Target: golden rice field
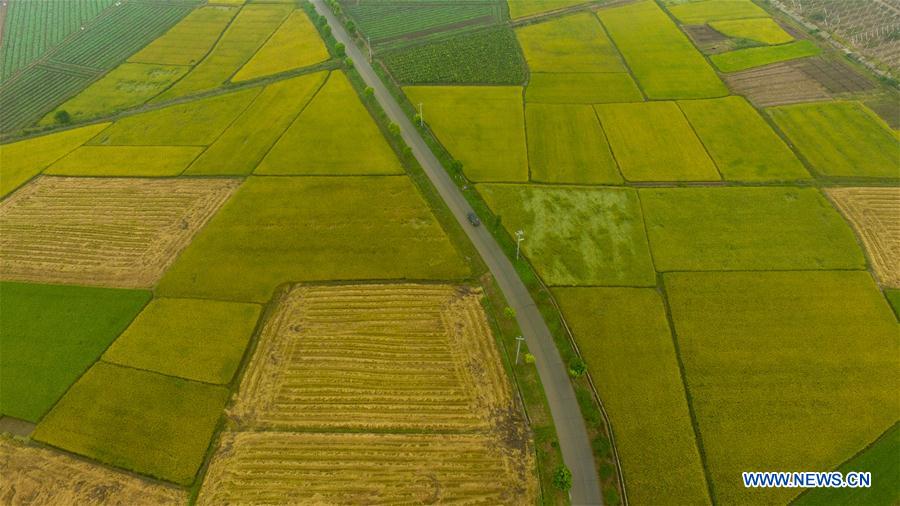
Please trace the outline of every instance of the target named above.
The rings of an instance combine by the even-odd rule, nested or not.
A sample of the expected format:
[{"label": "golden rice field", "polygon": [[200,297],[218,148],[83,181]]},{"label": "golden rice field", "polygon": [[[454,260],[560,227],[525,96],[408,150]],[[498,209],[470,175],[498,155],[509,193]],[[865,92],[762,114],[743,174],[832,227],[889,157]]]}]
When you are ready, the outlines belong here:
[{"label": "golden rice field", "polygon": [[44,504],[70,505],[79,504],[139,504],[168,505],[186,504],[187,497],[183,490],[144,480],[133,475],[121,472],[58,452],[27,445],[9,437],[0,437],[0,494],[0,502],[7,505]]},{"label": "golden rice field", "polygon": [[223,434],[220,451],[213,457],[197,505],[246,504],[297,504],[394,505],[401,504],[508,505],[529,505],[535,502],[536,488],[531,476],[532,460],[529,454],[503,444],[484,434],[339,434],[264,432],[238,432]]},{"label": "golden rice field", "polygon": [[0,261],[0,275],[6,281],[95,285],[111,287],[142,288],[153,286],[176,256],[237,188],[239,182],[228,179],[203,180],[195,179],[83,178],[49,177],[44,175],[0,203],[0,248],[4,252]]},{"label": "golden rice field", "polygon": [[299,286],[290,291],[266,326],[231,413],[242,427],[308,429],[484,430],[500,424],[513,408],[512,398],[488,324],[479,304],[480,292],[444,285],[389,285]]},{"label": "golden rice field", "polygon": [[900,221],[900,187],[860,187],[858,188],[830,188],[825,191],[837,207],[852,225],[865,247],[870,262],[881,283],[889,287],[900,288]]}]

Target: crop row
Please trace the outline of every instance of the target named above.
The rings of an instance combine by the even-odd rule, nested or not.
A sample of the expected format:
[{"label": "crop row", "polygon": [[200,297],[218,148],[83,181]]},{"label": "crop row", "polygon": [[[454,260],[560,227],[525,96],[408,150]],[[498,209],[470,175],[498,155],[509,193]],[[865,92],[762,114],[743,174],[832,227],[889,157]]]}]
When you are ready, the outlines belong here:
[{"label": "crop row", "polygon": [[429,2],[420,3],[410,2],[387,2],[347,3],[345,9],[363,34],[376,44],[404,38],[414,38],[419,34],[441,31],[449,25],[453,27],[472,24],[482,25],[499,21],[502,15],[502,8],[496,0],[447,3]]},{"label": "crop row", "polygon": [[522,84],[526,75],[526,67],[514,34],[509,28],[504,26],[491,28],[473,33],[464,33],[444,39],[394,51],[384,55],[383,60],[397,80],[404,84],[423,84],[436,83],[459,84]]},{"label": "crop row", "polygon": [[4,35],[0,49],[0,79],[5,79],[29,64],[94,18],[116,0],[85,0],[27,1],[17,0],[9,3],[3,31]]},{"label": "crop row", "polygon": [[59,66],[67,64],[96,69],[98,75],[104,70],[114,66],[157,37],[183,17],[193,8],[194,3],[153,3],[132,1],[110,8],[87,29],[79,32],[66,43],[46,53],[44,58],[56,62],[52,69],[39,65],[32,66],[0,85],[0,107],[4,112],[0,122],[0,131],[9,131],[25,127],[45,114],[55,106],[92,81],[94,77],[85,77],[84,73],[89,71],[83,69],[76,75],[68,71],[60,71]]}]

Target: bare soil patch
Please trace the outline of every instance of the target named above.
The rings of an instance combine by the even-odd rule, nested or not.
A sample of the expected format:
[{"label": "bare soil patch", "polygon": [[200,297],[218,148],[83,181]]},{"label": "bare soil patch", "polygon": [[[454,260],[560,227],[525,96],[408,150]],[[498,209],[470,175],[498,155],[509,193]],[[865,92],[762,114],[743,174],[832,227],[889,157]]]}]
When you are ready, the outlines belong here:
[{"label": "bare soil patch", "polygon": [[830,95],[825,87],[802,70],[786,62],[723,75],[723,78],[734,93],[743,95],[754,104],[760,107],[765,107],[812,101],[828,100]]},{"label": "bare soil patch", "polygon": [[34,431],[36,424],[28,421],[8,416],[0,416],[0,433],[5,433],[25,437],[30,435]]},{"label": "bare soil patch", "polygon": [[7,505],[175,505],[187,503],[187,494],[179,489],[148,481],[126,473],[120,472],[51,450],[28,445],[8,437],[0,437],[0,503]]},{"label": "bare soil patch", "polygon": [[834,188],[825,190],[856,230],[864,245],[876,275],[884,286],[900,289],[900,187],[862,187],[860,188]]},{"label": "bare soil patch", "polygon": [[875,85],[846,64],[839,61],[817,57],[815,58],[806,58],[789,62],[792,66],[800,70],[819,83],[832,94],[852,93],[866,91],[874,89]]},{"label": "bare soil patch", "polygon": [[683,28],[688,36],[701,51],[707,54],[714,54],[726,51],[732,49],[729,38],[709,26],[705,25],[684,25]]},{"label": "bare soil patch", "polygon": [[533,466],[532,459],[516,450],[498,446],[494,440],[481,434],[334,434],[267,432],[223,433],[220,450],[213,458],[198,501],[199,505],[242,504],[345,504],[349,505],[396,504],[504,504],[515,505],[534,504],[536,489],[527,474]]},{"label": "bare soil patch", "polygon": [[900,96],[895,94],[891,94],[874,98],[865,102],[865,105],[871,109],[887,123],[892,129],[900,129]]},{"label": "bare soil patch", "polygon": [[165,270],[196,233],[237,188],[239,181],[224,179],[69,178],[44,176],[22,188],[0,204],[0,275],[5,280],[131,288],[148,288],[154,286]]},{"label": "bare soil patch", "polygon": [[298,286],[291,291],[266,326],[231,413],[243,427],[291,429],[407,429],[474,430],[499,426],[514,404],[489,327],[479,303],[480,293],[445,285],[392,284],[380,285]]}]

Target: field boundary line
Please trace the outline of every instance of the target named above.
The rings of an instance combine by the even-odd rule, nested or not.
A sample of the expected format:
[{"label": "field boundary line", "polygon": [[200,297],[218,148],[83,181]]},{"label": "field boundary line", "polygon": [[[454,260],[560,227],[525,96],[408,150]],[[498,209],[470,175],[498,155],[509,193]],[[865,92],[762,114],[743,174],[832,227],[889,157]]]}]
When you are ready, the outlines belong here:
[{"label": "field boundary line", "polygon": [[268,86],[269,85],[263,85],[256,93],[253,97],[234,117],[223,130],[196,155],[182,170],[178,175],[179,176],[183,175],[199,158],[209,150],[211,146],[224,136],[227,131],[246,113],[259,98]]},{"label": "field boundary line", "polygon": [[695,438],[695,442],[700,457],[706,483],[708,496],[712,505],[717,505],[715,490],[710,471],[700,429],[688,383],[677,332],[664,279],[663,273],[657,273],[658,291],[663,301],[670,335],[674,346],[675,353],[683,388],[685,401],[688,409]]},{"label": "field boundary line", "polygon": [[[632,102],[635,103],[641,103],[651,101],[645,91],[643,87],[636,77],[634,73],[617,44],[609,32],[596,10],[592,11],[593,16],[597,21],[611,46],[616,52],[617,56],[626,72],[640,93],[642,98],[642,102]],[[603,104],[591,104],[593,105],[601,105]]]},{"label": "field boundary line", "polygon": [[[607,133],[596,107],[597,104],[590,104],[593,113],[598,125],[599,125],[607,146],[606,146],[616,166],[616,170],[623,183],[622,188],[626,180],[621,170],[620,164],[611,144]],[[546,183],[544,184],[552,185],[552,183]]]},{"label": "field boundary line", "polygon": [[[625,483],[625,479],[619,455],[615,441],[614,430],[601,397],[589,372],[585,371],[584,375],[594,396],[609,433],[610,446],[616,466],[616,480],[619,486],[623,505],[627,506],[629,503]],[[543,288],[548,293],[548,298],[557,312],[566,334],[578,358],[584,362],[583,356],[566,319],[564,314],[557,301],[555,296],[550,289],[539,276],[536,276]]]},{"label": "field boundary line", "polygon": [[[689,126],[691,131],[703,148],[708,158],[716,169],[720,181],[724,181],[725,178],[717,162],[692,123],[683,109],[681,104],[681,100],[674,100],[675,104],[679,111],[682,117]],[[715,100],[714,98],[709,100]]]},{"label": "field boundary line", "polygon": [[[287,21],[296,10],[301,10],[294,4],[292,9],[287,14],[283,20],[273,30],[260,44],[253,52],[253,53],[240,63],[240,64],[225,80],[223,84],[234,84],[232,80],[248,62],[249,63],[256,55],[269,41]],[[293,5],[291,4],[245,4],[241,7],[242,11],[246,5],[270,5],[274,6],[283,5]],[[309,22],[314,24],[310,18]]]},{"label": "field boundary line", "polygon": [[[256,163],[247,176],[255,175],[254,174],[256,170],[282,138],[294,125],[299,119],[302,114],[316,98],[319,93],[325,86],[332,76],[332,73],[337,70],[329,70],[328,73],[322,81],[319,86],[312,94],[307,102],[301,107],[288,124],[288,126],[277,137],[256,162]],[[263,177],[263,175],[259,175],[259,177]]]},{"label": "field boundary line", "polygon": [[[244,6],[244,5],[237,7],[235,13],[229,20],[210,47],[197,62],[192,65],[186,65],[191,69],[178,79],[171,83],[155,95],[147,99],[143,104],[146,105],[172,88],[194,71],[214,50],[240,13]],[[164,34],[150,42],[151,44],[166,34]],[[227,6],[215,6],[218,7],[229,7]]]}]

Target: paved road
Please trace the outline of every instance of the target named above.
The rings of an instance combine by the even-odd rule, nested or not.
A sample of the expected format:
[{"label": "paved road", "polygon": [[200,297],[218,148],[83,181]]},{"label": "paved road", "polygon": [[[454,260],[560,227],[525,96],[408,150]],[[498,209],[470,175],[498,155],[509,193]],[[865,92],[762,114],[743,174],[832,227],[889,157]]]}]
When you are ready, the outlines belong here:
[{"label": "paved road", "polygon": [[527,289],[518,277],[513,266],[485,227],[472,227],[465,218],[472,209],[413,125],[355,44],[322,0],[313,0],[316,10],[326,16],[336,39],[345,45],[349,56],[391,120],[399,126],[404,139],[449,208],[465,230],[489,268],[516,314],[530,351],[536,358],[536,364],[546,392],[558,435],[563,457],[573,476],[572,503],[578,505],[602,505],[599,483],[587,432],[567,372],[549,331]]}]

